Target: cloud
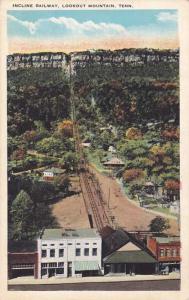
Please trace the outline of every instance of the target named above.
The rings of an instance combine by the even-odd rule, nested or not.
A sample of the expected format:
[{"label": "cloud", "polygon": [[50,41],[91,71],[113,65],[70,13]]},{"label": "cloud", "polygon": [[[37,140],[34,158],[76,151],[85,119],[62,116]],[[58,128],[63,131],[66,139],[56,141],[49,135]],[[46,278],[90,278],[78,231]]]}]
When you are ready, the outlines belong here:
[{"label": "cloud", "polygon": [[177,13],[163,12],[159,13],[157,16],[157,20],[161,22],[177,22],[178,17]]},{"label": "cloud", "polygon": [[24,27],[28,29],[29,33],[32,35],[36,34],[39,29],[43,26],[43,23],[45,23],[45,27],[47,28],[53,24],[57,25],[57,30],[64,28],[68,30],[72,31],[76,34],[88,34],[92,33],[101,34],[106,34],[110,35],[117,34],[126,34],[126,30],[125,27],[119,24],[109,23],[99,22],[101,23],[96,23],[90,20],[85,22],[79,22],[73,18],[62,17],[58,17],[58,18],[53,17],[46,19],[39,19],[35,22],[23,21],[11,15],[8,15],[9,20],[16,22]]},{"label": "cloud", "polygon": [[34,34],[36,32],[37,28],[38,22],[32,22],[26,21],[22,21],[11,15],[8,15],[8,19],[17,23],[28,29],[28,32],[29,30],[30,34]]},{"label": "cloud", "polygon": [[108,31],[110,30],[114,32],[121,33],[126,33],[126,29],[121,25],[120,24],[108,23],[100,22],[102,23],[96,23],[90,20],[82,23],[80,23],[74,19],[72,18],[61,17],[57,18],[53,17],[48,20],[52,22],[52,23],[65,25],[64,26],[68,29],[72,30],[91,31]]}]

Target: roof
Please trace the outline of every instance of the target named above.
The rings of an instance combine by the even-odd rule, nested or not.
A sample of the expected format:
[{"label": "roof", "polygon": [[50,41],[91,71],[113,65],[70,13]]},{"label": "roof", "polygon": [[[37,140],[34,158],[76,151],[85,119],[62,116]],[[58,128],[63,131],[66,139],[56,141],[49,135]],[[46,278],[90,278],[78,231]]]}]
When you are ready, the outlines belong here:
[{"label": "roof", "polygon": [[43,171],[45,172],[50,172],[58,174],[60,174],[64,173],[65,170],[58,168],[53,167],[45,170]]},{"label": "roof", "polygon": [[8,252],[11,253],[27,253],[36,252],[37,250],[37,241],[25,240],[9,240],[8,243]]},{"label": "roof", "polygon": [[172,237],[154,237],[154,240],[155,238],[157,242],[161,244],[162,243],[167,243],[176,242],[180,242],[180,237],[178,236],[174,237],[176,236]]},{"label": "roof", "polygon": [[108,161],[103,164],[105,165],[124,165],[124,162],[122,160],[115,157],[112,158]]},{"label": "roof", "polygon": [[99,270],[99,268],[98,261],[76,261],[74,262],[75,270],[76,271],[84,271]]},{"label": "roof", "polygon": [[110,234],[102,238],[103,252],[103,257],[115,251],[120,248],[124,245],[130,241],[130,236],[124,230],[120,229],[116,230],[115,229],[112,233],[110,230]]},{"label": "roof", "polygon": [[152,182],[146,182],[145,184],[146,188],[148,186],[154,186],[154,183]]},{"label": "roof", "polygon": [[45,229],[42,236],[42,239],[46,240],[55,239],[63,239],[70,238],[74,239],[79,238],[91,238],[100,237],[99,233],[95,230],[97,229],[88,229],[90,228],[84,229],[66,229],[64,230],[59,228],[57,229]]},{"label": "roof", "polygon": [[112,254],[104,259],[104,263],[155,263],[157,262],[155,258],[154,258],[145,251],[141,251],[143,250],[139,251],[124,251],[118,252],[118,251]]}]

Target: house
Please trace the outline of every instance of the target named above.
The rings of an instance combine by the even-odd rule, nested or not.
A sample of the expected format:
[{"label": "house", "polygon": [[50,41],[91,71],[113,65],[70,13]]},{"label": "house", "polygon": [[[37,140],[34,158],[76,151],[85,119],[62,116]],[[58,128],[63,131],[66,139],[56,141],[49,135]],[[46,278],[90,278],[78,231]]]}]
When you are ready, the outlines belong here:
[{"label": "house", "polygon": [[39,277],[38,276],[38,260],[37,245],[37,241],[23,240],[16,241],[12,240],[8,240],[8,278],[10,279],[15,277],[26,276],[32,276],[35,278]]},{"label": "house", "polygon": [[160,271],[165,268],[168,267],[168,271],[170,272],[178,270],[180,270],[180,237],[148,237],[147,240],[147,246],[150,251],[154,254],[158,262]]},{"label": "house", "polygon": [[175,202],[171,203],[169,207],[170,213],[177,214],[179,214],[180,208],[180,201],[173,201]]},{"label": "house", "polygon": [[136,239],[131,235],[127,232],[122,229],[114,230],[114,231],[102,238],[103,252],[104,275],[123,275],[146,274],[151,274],[156,273],[157,267],[157,260],[145,246],[144,244]]},{"label": "house", "polygon": [[108,151],[109,152],[113,154],[117,153],[116,152],[115,146],[114,148],[111,144],[111,146],[109,146]]},{"label": "house", "polygon": [[90,276],[95,275],[101,274],[101,238],[98,232],[94,229],[69,229],[65,230],[61,229],[45,229],[41,236],[38,240],[38,251],[39,255],[38,266],[39,273],[38,274],[38,278],[45,278],[53,276],[58,277]]},{"label": "house", "polygon": [[81,146],[85,148],[89,148],[91,145],[91,143],[89,142],[83,142],[82,141]]},{"label": "house", "polygon": [[104,162],[103,165],[108,168],[112,168],[123,167],[125,165],[123,161],[122,160],[117,158],[118,157],[113,157],[107,161]]},{"label": "house", "polygon": [[59,168],[52,167],[52,168],[47,169],[43,171],[43,179],[48,181],[48,180],[50,181],[54,179],[55,177],[60,175],[64,173],[64,170]]}]

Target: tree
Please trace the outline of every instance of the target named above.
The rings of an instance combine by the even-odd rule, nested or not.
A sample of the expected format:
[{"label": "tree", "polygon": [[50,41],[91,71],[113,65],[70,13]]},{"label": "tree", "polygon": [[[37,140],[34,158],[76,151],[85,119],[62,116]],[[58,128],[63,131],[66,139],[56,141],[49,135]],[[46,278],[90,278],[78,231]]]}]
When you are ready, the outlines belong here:
[{"label": "tree", "polygon": [[167,190],[178,191],[180,189],[180,185],[179,181],[175,180],[166,180],[164,184],[164,185]]},{"label": "tree", "polygon": [[169,221],[168,219],[165,219],[159,216],[157,216],[153,219],[152,220],[149,225],[150,231],[155,232],[161,232],[165,231],[170,228]]},{"label": "tree", "polygon": [[11,211],[11,218],[13,226],[13,238],[16,239],[28,239],[32,236],[33,232],[32,233],[33,227],[32,229],[33,221],[33,213],[32,215],[33,207],[33,203],[28,193],[27,193],[23,190],[21,190],[15,199],[12,204]]},{"label": "tree", "polygon": [[79,159],[76,153],[68,152],[64,155],[64,168],[65,168],[67,172],[72,172],[76,171],[79,160]]},{"label": "tree", "polygon": [[70,120],[64,120],[64,121],[58,124],[58,132],[64,137],[72,137],[73,135],[73,122]]},{"label": "tree", "polygon": [[65,193],[66,194],[68,193],[70,185],[71,185],[69,177],[63,174],[64,175],[57,176],[54,181],[55,186],[61,191]]},{"label": "tree", "polygon": [[164,186],[167,191],[167,195],[170,201],[174,201],[174,197],[179,198],[180,182],[177,180],[169,179],[164,182]]},{"label": "tree", "polygon": [[141,131],[138,129],[134,127],[129,128],[126,132],[126,138],[130,140],[136,139],[140,139],[142,136]]},{"label": "tree", "polygon": [[126,170],[123,174],[123,178],[126,182],[130,182],[135,180],[143,178],[145,175],[144,171],[140,169],[130,169]]},{"label": "tree", "polygon": [[173,128],[168,128],[162,131],[162,137],[166,140],[172,140],[170,141],[174,140],[172,141],[176,140],[179,140],[180,133],[179,132],[179,128],[177,128],[171,127]]},{"label": "tree", "polygon": [[24,160],[24,159],[26,155],[26,150],[24,148],[20,148],[16,150],[12,153],[11,158],[11,160],[16,160],[16,161],[20,160]]},{"label": "tree", "polygon": [[30,188],[30,194],[33,200],[35,205],[40,202],[44,202],[48,201],[49,198],[53,197],[55,193],[55,189],[53,185],[52,184],[48,182],[38,181],[33,181]]}]

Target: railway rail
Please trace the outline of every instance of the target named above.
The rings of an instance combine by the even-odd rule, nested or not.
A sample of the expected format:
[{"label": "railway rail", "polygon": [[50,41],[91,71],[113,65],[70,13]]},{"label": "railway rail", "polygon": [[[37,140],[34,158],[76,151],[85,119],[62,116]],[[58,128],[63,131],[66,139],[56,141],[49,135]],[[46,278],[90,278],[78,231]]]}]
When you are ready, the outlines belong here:
[{"label": "railway rail", "polygon": [[108,211],[107,205],[105,201],[98,181],[90,170],[89,166],[87,162],[82,148],[81,143],[78,125],[77,123],[76,112],[74,94],[71,77],[71,70],[70,72],[70,77],[71,105],[72,109],[73,131],[73,135],[75,139],[75,151],[79,154],[80,160],[78,166],[78,172],[81,189],[83,196],[84,201],[88,216],[90,225],[93,228],[97,228],[99,232],[104,227],[108,225],[112,227],[112,220]]}]

